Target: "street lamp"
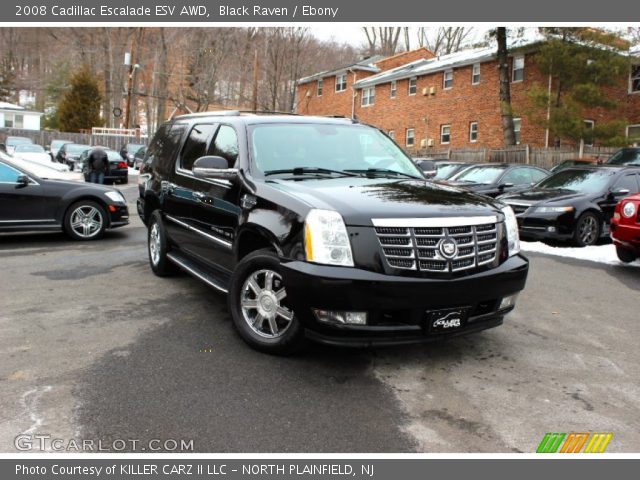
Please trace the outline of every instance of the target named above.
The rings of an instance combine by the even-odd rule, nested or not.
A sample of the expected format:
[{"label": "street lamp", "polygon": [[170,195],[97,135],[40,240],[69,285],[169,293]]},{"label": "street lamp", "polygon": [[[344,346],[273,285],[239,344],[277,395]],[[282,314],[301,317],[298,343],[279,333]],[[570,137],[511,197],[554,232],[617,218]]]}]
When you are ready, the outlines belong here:
[{"label": "street lamp", "polygon": [[131,55],[130,51],[125,53],[124,64],[125,66],[129,66],[129,70],[127,86],[127,98],[125,110],[124,129],[129,129],[129,124],[131,108],[131,100],[133,95],[133,91],[135,78],[135,74],[136,70],[140,68],[140,64],[131,64]]}]

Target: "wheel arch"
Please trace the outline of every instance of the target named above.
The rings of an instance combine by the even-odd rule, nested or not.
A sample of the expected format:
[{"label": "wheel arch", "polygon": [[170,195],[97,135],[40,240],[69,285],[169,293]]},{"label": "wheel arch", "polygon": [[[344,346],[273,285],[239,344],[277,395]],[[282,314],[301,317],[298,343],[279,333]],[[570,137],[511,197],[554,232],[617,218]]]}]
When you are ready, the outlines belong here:
[{"label": "wheel arch", "polygon": [[275,235],[263,227],[256,224],[247,224],[238,233],[234,246],[234,255],[237,262],[254,251],[267,248],[272,250],[279,256],[283,256],[283,251]]}]

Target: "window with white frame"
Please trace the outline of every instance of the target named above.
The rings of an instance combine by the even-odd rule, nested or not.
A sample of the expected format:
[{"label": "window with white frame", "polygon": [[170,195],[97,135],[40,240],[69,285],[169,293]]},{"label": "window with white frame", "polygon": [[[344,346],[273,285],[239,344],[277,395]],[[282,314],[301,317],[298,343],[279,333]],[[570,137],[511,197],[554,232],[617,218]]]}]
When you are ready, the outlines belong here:
[{"label": "window with white frame", "polygon": [[322,96],[323,90],[323,79],[319,79],[317,82],[317,95],[318,97]]},{"label": "window with white frame", "polygon": [[391,81],[390,90],[390,98],[396,98],[397,92],[397,83],[394,79],[394,81]]},{"label": "window with white frame", "polygon": [[414,145],[414,139],[415,141],[414,134],[414,129],[409,127],[406,131],[406,137],[405,142],[407,147],[410,147]]},{"label": "window with white frame", "polygon": [[18,114],[4,113],[4,128],[24,128],[24,114]]},{"label": "window with white frame", "polygon": [[470,122],[469,127],[469,140],[472,144],[473,143],[477,142],[478,134],[478,122]]},{"label": "window with white frame", "polygon": [[629,85],[631,93],[640,93],[640,64],[631,66],[630,79],[630,83]]},{"label": "window with white frame", "polygon": [[636,124],[638,125],[628,125],[627,128],[626,135],[630,143],[636,145],[640,144],[640,124]]},{"label": "window with white frame", "polygon": [[472,69],[472,74],[471,81],[472,85],[476,85],[480,83],[480,65],[478,62],[477,64],[473,64]]},{"label": "window with white frame", "polygon": [[408,95],[415,95],[417,91],[417,77],[413,77],[409,79],[408,88]]},{"label": "window with white frame", "polygon": [[362,89],[361,102],[361,106],[366,107],[366,106],[370,106],[374,104],[375,96],[375,87],[368,87],[370,88],[366,88]]},{"label": "window with white frame", "polygon": [[449,124],[445,124],[447,125],[441,125],[441,129],[440,142],[442,144],[448,144],[450,143],[451,135],[451,129]]},{"label": "window with white frame", "polygon": [[391,139],[395,139],[395,134],[394,130],[390,130],[388,131],[388,135]]},{"label": "window with white frame", "polygon": [[443,89],[448,89],[452,88],[453,84],[453,70],[447,70],[444,72],[443,79]]},{"label": "window with white frame", "polygon": [[344,73],[342,74],[336,75],[335,87],[335,91],[337,92],[341,92],[346,90],[347,86],[347,75],[348,74]]},{"label": "window with white frame", "polygon": [[512,73],[512,82],[518,82],[523,81],[524,77],[525,56],[517,56],[513,58]]},{"label": "window with white frame", "polygon": [[514,132],[516,142],[516,146],[520,144],[521,132],[521,118],[513,118]]},{"label": "window with white frame", "polygon": [[588,119],[583,120],[585,134],[583,140],[585,146],[592,147],[594,142],[593,141],[593,133],[595,125],[595,121]]}]

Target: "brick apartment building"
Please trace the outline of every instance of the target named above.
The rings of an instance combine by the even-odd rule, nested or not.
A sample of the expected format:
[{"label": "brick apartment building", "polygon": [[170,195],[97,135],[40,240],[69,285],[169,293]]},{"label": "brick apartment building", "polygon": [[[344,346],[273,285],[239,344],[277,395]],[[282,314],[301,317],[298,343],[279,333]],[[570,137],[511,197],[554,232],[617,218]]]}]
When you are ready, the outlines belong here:
[{"label": "brick apartment building", "polygon": [[[409,151],[435,151],[451,148],[472,148],[476,147],[499,148],[503,145],[500,112],[498,70],[494,47],[468,50],[438,57],[428,50],[423,48],[386,58],[371,58],[331,71],[323,72],[298,80],[296,112],[301,114],[320,115],[337,115],[354,118],[381,128]],[[534,85],[547,87],[550,79],[541,73],[536,64],[535,57],[540,40],[532,42],[510,45],[511,97],[518,143],[539,147],[553,146],[554,139],[550,138],[546,129],[530,121],[526,113],[532,108],[528,92]],[[620,102],[620,108],[615,111],[596,109],[582,112],[587,126],[622,118],[629,120],[625,133],[632,143],[640,141],[640,54],[636,65],[633,61],[629,76],[620,80],[620,85],[608,92]]]}]

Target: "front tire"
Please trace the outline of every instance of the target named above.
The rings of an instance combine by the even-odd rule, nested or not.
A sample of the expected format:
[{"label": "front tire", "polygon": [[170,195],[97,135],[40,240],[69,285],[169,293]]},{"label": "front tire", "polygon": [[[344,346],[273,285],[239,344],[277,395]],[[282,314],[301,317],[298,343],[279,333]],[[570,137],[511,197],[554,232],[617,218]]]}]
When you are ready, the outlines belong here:
[{"label": "front tire", "polygon": [[601,228],[599,216],[591,212],[584,212],[577,220],[574,235],[574,243],[579,247],[591,246],[596,244],[600,237]]},{"label": "front tire", "polygon": [[101,237],[106,229],[108,220],[105,209],[99,204],[93,201],[86,200],[82,200],[70,206],[65,215],[64,224],[65,233],[75,240],[84,241],[94,240]]},{"label": "front tire", "polygon": [[286,294],[280,271],[280,263],[276,255],[269,250],[258,250],[244,258],[237,266],[231,280],[231,286],[228,297],[228,306],[236,328],[243,339],[254,349],[271,354],[286,355],[297,351],[304,343],[304,329],[287,303]]},{"label": "front tire", "polygon": [[625,263],[630,263],[636,260],[637,256],[635,252],[631,250],[624,248],[625,247],[616,246],[616,252],[619,259],[621,261]]},{"label": "front tire", "polygon": [[167,252],[170,250],[163,222],[159,211],[154,211],[151,215],[148,223],[147,248],[149,256],[150,267],[155,275],[162,277],[174,275],[179,271],[179,267],[172,262],[167,256]]}]

